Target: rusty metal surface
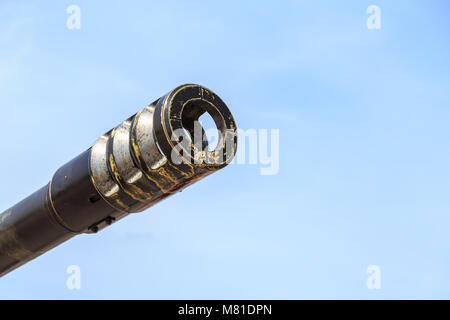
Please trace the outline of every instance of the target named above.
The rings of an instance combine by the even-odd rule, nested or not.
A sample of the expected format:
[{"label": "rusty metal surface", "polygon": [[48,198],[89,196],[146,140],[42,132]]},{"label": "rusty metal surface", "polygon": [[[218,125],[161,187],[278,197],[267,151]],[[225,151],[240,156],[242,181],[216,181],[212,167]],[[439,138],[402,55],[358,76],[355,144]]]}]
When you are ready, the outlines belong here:
[{"label": "rusty metal surface", "polygon": [[[57,170],[49,184],[0,215],[0,277],[79,233],[94,233],[129,214],[143,210],[228,164],[234,156],[237,144],[236,125],[230,111],[222,100],[211,91],[198,85],[189,84],[180,86],[157,100],[97,139],[93,146]],[[195,136],[199,118],[205,112],[209,113],[216,124],[219,134],[219,140],[214,150],[209,150],[205,132],[200,125],[201,139],[188,140]],[[180,129],[189,134],[176,135]]]},{"label": "rusty metal surface", "polygon": [[57,220],[49,200],[49,186],[47,185],[6,211],[0,215],[0,276],[1,276],[13,270],[24,263],[38,256],[58,244],[72,237],[75,234],[68,230]]}]

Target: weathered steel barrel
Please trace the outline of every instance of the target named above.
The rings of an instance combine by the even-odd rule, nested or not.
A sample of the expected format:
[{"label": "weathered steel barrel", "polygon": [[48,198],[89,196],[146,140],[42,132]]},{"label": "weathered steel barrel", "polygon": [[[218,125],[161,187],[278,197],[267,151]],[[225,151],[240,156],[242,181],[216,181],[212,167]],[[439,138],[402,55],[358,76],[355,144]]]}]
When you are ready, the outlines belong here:
[{"label": "weathered steel barrel", "polygon": [[[215,93],[199,85],[187,84],[178,87],[163,96],[96,140],[92,147],[58,169],[48,184],[0,215],[0,277],[74,236],[81,233],[94,233],[129,214],[143,210],[226,165],[233,159],[237,144],[236,124],[227,106]],[[204,128],[199,121],[199,117],[206,112],[210,114],[217,128],[217,145],[214,150],[210,150]]]}]

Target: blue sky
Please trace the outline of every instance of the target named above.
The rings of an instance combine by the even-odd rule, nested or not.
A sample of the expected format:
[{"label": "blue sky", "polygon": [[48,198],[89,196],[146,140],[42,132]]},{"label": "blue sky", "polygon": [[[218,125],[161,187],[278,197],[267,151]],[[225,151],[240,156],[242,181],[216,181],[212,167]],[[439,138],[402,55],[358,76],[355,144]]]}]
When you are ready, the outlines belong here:
[{"label": "blue sky", "polygon": [[[395,298],[450,298],[450,165],[450,82],[448,2],[444,1],[227,1],[184,1],[66,1],[38,3],[30,1],[2,1],[0,7],[0,135],[2,139],[0,207],[6,209],[48,182],[55,169],[88,148],[97,137],[181,83],[199,83],[213,90],[227,103],[241,129],[280,129],[280,167],[277,175],[261,176],[259,165],[232,165],[142,213],[134,214],[95,235],[80,235],[0,279],[0,298],[102,299],[107,298],[191,299],[204,298],[265,298],[269,299],[334,298],[390,299]],[[66,8],[73,3],[81,8],[81,30],[66,29]],[[381,30],[368,30],[366,7],[373,4],[381,8]],[[368,265],[378,265],[381,270],[381,290],[369,290],[366,285]],[[79,265],[82,277],[80,290],[67,290],[68,265]]]}]

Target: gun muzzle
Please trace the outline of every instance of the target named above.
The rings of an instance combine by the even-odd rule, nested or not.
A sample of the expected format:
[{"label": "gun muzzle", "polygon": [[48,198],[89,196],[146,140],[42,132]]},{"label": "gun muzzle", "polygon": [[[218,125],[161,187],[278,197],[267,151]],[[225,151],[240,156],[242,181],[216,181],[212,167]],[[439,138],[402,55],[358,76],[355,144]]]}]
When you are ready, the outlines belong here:
[{"label": "gun muzzle", "polygon": [[[0,214],[0,277],[79,233],[94,233],[129,214],[144,210],[156,203],[226,165],[233,159],[237,145],[236,124],[227,106],[215,93],[199,85],[187,84],[176,88],[157,100],[97,139],[91,148],[58,169],[48,184],[11,208]],[[210,150],[204,129],[198,120],[207,111],[215,123],[218,133],[217,146],[214,150]]]}]

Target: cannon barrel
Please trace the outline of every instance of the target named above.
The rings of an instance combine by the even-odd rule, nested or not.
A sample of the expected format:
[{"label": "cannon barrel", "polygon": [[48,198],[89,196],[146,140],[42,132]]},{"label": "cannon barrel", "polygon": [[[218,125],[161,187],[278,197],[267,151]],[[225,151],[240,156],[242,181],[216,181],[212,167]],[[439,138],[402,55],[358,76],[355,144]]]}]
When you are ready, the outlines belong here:
[{"label": "cannon barrel", "polygon": [[[83,233],[95,233],[131,213],[140,212],[207,175],[224,167],[233,159],[237,144],[236,124],[227,106],[216,94],[202,86],[191,84],[185,84],[174,89],[97,139],[90,148],[59,168],[55,173],[48,184],[1,214],[0,215],[0,277],[76,235]],[[212,117],[217,128],[217,148],[210,150],[204,128],[199,121],[199,117],[206,112]]]}]

